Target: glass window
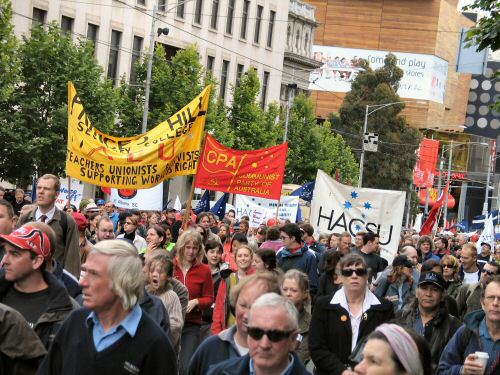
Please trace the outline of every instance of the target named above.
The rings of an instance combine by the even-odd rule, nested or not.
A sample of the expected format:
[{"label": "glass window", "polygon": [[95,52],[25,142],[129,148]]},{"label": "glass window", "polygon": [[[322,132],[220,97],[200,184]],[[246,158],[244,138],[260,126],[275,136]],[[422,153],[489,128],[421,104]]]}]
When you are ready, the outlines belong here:
[{"label": "glass window", "polygon": [[269,83],[270,73],[265,71],[264,72],[263,80],[262,84],[261,103],[261,107],[264,108],[265,108],[267,100],[267,95]]},{"label": "glass window", "polygon": [[98,37],[99,26],[94,24],[88,23],[87,34],[87,39],[93,42],[94,51],[96,51],[97,47],[97,43]]},{"label": "glass window", "polygon": [[177,17],[182,18],[184,18],[185,8],[185,0],[178,0],[177,5],[177,9],[176,13]]},{"label": "glass window", "polygon": [[143,42],[143,38],[138,36],[134,36],[133,43],[131,62],[130,75],[130,81],[131,83],[135,83],[137,78],[136,67],[136,62],[140,59],[142,48]]},{"label": "glass window", "polygon": [[207,63],[206,67],[207,71],[208,71],[213,74],[213,70],[214,66],[215,58],[214,56],[207,55]]},{"label": "glass window", "polygon": [[240,36],[242,39],[246,39],[247,26],[248,18],[248,14],[250,3],[250,1],[248,0],[244,0],[243,6],[242,17],[241,25]]},{"label": "glass window", "polygon": [[227,81],[229,69],[229,64],[230,62],[226,60],[223,60],[222,67],[220,82],[220,90],[219,95],[224,101],[226,92],[227,85]]},{"label": "glass window", "polygon": [[276,12],[271,10],[270,12],[269,19],[268,29],[267,40],[267,47],[271,48],[272,47],[272,43],[274,27]]},{"label": "glass window", "polygon": [[121,32],[112,29],[110,48],[108,64],[108,69],[107,74],[108,78],[112,79],[115,85],[117,83],[118,63],[119,54],[121,39]]},{"label": "glass window", "polygon": [[34,7],[33,10],[33,14],[32,19],[33,17],[32,24],[34,26],[39,26],[45,24],[46,19],[47,11],[37,8]]},{"label": "glass window", "polygon": [[68,35],[72,33],[74,19],[70,17],[64,16],[62,16],[61,21],[61,32],[66,35]]},{"label": "glass window", "polygon": [[202,16],[203,0],[196,0],[195,6],[195,10],[194,21],[196,24],[201,24]]},{"label": "glass window", "polygon": [[166,9],[166,0],[158,0],[158,9],[160,12],[164,12]]},{"label": "glass window", "polygon": [[239,64],[237,65],[236,80],[236,86],[239,86],[243,73],[244,69],[244,65],[243,64]]},{"label": "glass window", "polygon": [[137,4],[142,5],[146,5],[146,0],[137,0]]},{"label": "glass window", "polygon": [[260,39],[260,32],[262,17],[263,10],[263,6],[258,5],[257,8],[257,15],[255,24],[254,37],[254,43],[258,44]]},{"label": "glass window", "polygon": [[228,0],[228,6],[226,22],[226,29],[225,31],[226,33],[231,35],[232,33],[233,22],[234,14],[235,0]]},{"label": "glass window", "polygon": [[217,25],[219,6],[219,0],[213,0],[212,5],[211,19],[210,26],[211,28],[216,30],[217,29]]}]

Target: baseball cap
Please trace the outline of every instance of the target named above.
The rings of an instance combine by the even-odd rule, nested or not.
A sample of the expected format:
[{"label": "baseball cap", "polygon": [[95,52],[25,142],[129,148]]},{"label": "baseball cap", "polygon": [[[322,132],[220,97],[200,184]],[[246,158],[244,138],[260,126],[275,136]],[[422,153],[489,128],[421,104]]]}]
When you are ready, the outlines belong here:
[{"label": "baseball cap", "polygon": [[86,211],[88,212],[99,211],[99,209],[96,204],[91,202],[92,203],[89,203],[86,207]]},{"label": "baseball cap", "polygon": [[26,226],[17,229],[9,235],[0,235],[0,239],[18,248],[31,251],[39,255],[42,255],[46,259],[50,254],[50,242],[47,235],[40,230],[32,227],[26,227]]},{"label": "baseball cap", "polygon": [[173,207],[171,207],[167,209],[167,212],[172,212],[172,211],[176,212],[177,210]]},{"label": "baseball cap", "polygon": [[443,290],[445,289],[445,282],[441,275],[438,273],[431,271],[430,272],[426,272],[421,274],[419,279],[418,286],[422,285],[423,284],[432,284],[438,287]]},{"label": "baseball cap", "polygon": [[413,265],[411,261],[409,260],[407,256],[403,255],[399,255],[394,258],[392,265],[394,267],[400,266],[413,267]]},{"label": "baseball cap", "polygon": [[87,218],[81,213],[77,212],[73,212],[72,215],[77,225],[79,231],[84,231],[86,228],[88,221],[87,223]]},{"label": "baseball cap", "polygon": [[98,199],[97,202],[98,207],[100,205],[105,205],[105,203],[104,199]]},{"label": "baseball cap", "polygon": [[481,246],[486,245],[491,249],[491,247],[492,247],[490,243],[486,242],[481,242],[480,246],[481,244]]}]

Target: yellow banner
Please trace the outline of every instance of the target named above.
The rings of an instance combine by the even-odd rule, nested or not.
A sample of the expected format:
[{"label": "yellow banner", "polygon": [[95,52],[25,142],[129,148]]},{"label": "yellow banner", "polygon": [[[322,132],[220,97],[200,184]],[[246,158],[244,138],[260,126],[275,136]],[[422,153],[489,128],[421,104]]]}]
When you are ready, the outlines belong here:
[{"label": "yellow banner", "polygon": [[182,175],[195,174],[200,152],[200,147],[210,95],[210,86],[206,87],[195,99],[171,117],[146,133],[132,137],[120,138],[107,135],[96,129],[88,118],[81,101],[72,82],[68,82],[68,140],[66,166],[67,175],[92,184],[105,187],[137,189],[150,188],[169,178]]}]

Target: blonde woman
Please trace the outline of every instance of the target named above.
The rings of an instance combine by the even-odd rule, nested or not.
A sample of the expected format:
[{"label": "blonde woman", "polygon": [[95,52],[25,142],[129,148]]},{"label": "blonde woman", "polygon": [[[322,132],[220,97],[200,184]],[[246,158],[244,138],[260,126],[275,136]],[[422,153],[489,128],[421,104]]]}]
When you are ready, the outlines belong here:
[{"label": "blonde woman", "polygon": [[460,275],[459,270],[459,262],[454,256],[450,255],[444,255],[440,262],[443,269],[442,275],[447,285],[446,291],[448,295],[456,299],[458,295],[459,290],[462,284]]}]

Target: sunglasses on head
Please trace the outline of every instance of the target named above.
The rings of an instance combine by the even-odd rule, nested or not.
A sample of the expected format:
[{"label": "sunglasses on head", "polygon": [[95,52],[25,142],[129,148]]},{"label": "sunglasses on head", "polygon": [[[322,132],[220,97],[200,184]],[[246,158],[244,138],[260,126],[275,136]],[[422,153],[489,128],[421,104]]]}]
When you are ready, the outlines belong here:
[{"label": "sunglasses on head", "polygon": [[346,277],[349,277],[353,275],[353,273],[356,273],[357,276],[366,276],[368,272],[366,268],[358,268],[356,269],[343,269],[341,272],[342,275]]},{"label": "sunglasses on head", "polygon": [[270,330],[265,330],[255,327],[247,327],[248,334],[252,339],[256,340],[260,340],[265,334],[271,342],[278,342],[283,340],[289,338],[293,331]]},{"label": "sunglasses on head", "polygon": [[496,275],[496,272],[492,271],[488,271],[484,269],[483,270],[482,268],[481,273],[485,273],[489,276],[493,276]]}]

